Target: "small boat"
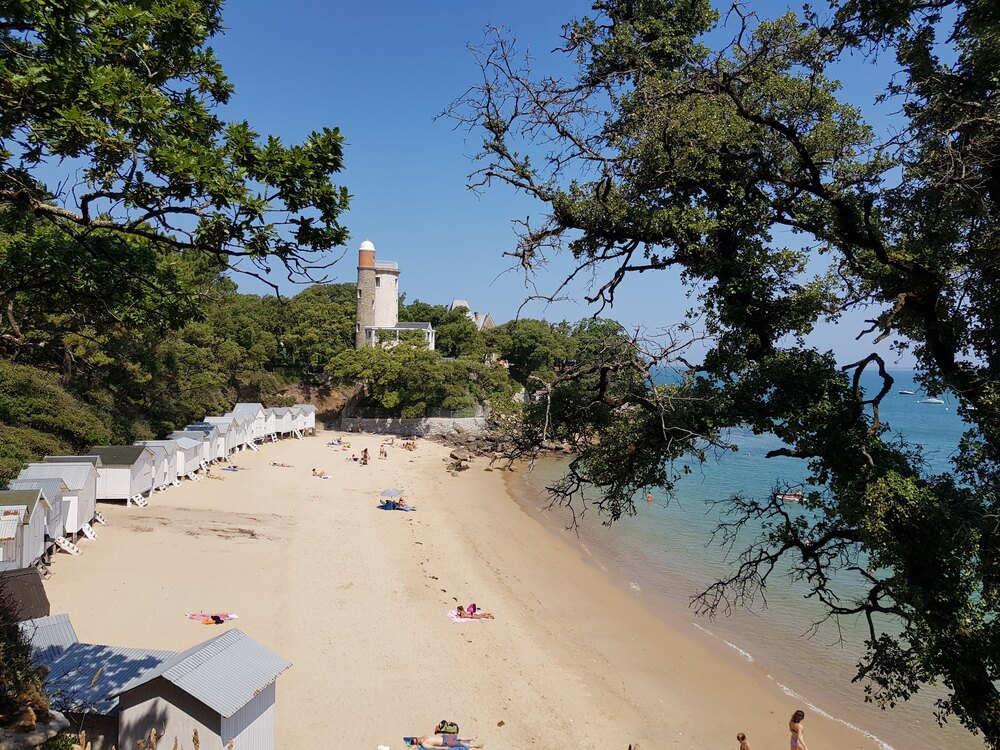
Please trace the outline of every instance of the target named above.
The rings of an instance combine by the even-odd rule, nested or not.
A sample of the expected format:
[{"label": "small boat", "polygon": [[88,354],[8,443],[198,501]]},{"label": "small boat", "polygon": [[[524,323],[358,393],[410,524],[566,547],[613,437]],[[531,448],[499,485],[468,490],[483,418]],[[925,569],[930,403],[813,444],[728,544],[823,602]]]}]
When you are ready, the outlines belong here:
[{"label": "small boat", "polygon": [[915,395],[915,392],[911,390],[899,390],[898,393],[902,395]]},{"label": "small boat", "polygon": [[782,493],[777,496],[779,500],[790,502],[801,502],[803,498],[803,493],[800,491],[793,491],[791,492]]},{"label": "small boat", "polygon": [[937,398],[928,398],[917,403],[932,404],[944,404],[945,402],[944,400]]}]

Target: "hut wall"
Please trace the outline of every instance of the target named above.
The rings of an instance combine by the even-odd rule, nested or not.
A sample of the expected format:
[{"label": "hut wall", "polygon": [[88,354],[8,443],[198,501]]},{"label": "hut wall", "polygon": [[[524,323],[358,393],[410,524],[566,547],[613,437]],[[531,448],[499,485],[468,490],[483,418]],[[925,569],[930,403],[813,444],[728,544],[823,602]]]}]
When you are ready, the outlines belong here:
[{"label": "hut wall", "polygon": [[75,534],[79,532],[82,524],[79,511],[80,505],[80,498],[78,494],[63,494],[62,503],[63,526],[65,533],[71,534]]},{"label": "hut wall", "polygon": [[[131,491],[132,483],[132,466],[105,466],[98,469],[97,490],[97,499],[104,500],[126,500],[136,493]],[[86,508],[79,508],[81,522],[89,522],[91,516],[87,516]]]},{"label": "hut wall", "polygon": [[[200,746],[204,748],[224,748],[220,738],[221,717],[199,701],[163,678],[158,678],[119,695],[119,746],[123,748],[136,748],[140,740],[148,738],[150,729],[156,727],[163,747],[171,748],[176,738],[181,747],[192,747],[193,730],[198,730]],[[237,744],[238,750],[243,750],[242,746]]]},{"label": "hut wall", "polygon": [[118,720],[116,716],[108,716],[90,713],[67,712],[63,713],[69,721],[73,732],[86,731],[88,749],[93,750],[113,750],[118,744]]},{"label": "hut wall", "polygon": [[275,683],[272,682],[231,717],[227,718],[223,717],[221,721],[221,740],[224,746],[232,739],[234,747],[240,750],[275,750]]},{"label": "hut wall", "polygon": [[45,540],[46,527],[48,519],[48,512],[40,499],[31,511],[28,522],[23,528],[24,540],[22,550],[23,564],[17,567],[27,567],[36,560],[44,556],[46,547]]},{"label": "hut wall", "polygon": [[154,466],[153,461],[150,457],[146,456],[138,459],[130,468],[130,487],[132,491],[130,497],[139,494],[147,494],[152,491],[154,484]]}]

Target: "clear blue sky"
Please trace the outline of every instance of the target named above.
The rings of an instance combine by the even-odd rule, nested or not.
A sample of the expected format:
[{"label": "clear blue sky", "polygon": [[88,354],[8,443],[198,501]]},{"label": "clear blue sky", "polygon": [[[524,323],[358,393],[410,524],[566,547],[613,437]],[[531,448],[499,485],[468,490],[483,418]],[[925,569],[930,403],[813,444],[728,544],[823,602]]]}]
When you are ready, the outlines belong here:
[{"label": "clear blue sky", "polygon": [[[544,207],[498,187],[479,197],[465,188],[477,144],[447,121],[434,117],[477,80],[477,69],[467,45],[480,41],[486,24],[507,25],[537,59],[538,70],[564,69],[566,63],[549,52],[559,44],[562,23],[589,12],[589,3],[560,0],[492,3],[429,0],[419,3],[390,0],[355,3],[331,3],[320,0],[287,0],[279,5],[265,0],[244,0],[227,4],[224,13],[227,33],[211,42],[237,90],[224,116],[248,119],[259,132],[280,135],[285,142],[299,141],[315,128],[339,127],[346,137],[346,169],[335,181],[347,186],[354,198],[344,221],[352,236],[342,261],[331,272],[337,281],[354,281],[357,247],[364,238],[375,242],[378,257],[401,263],[400,287],[408,299],[447,304],[453,297],[468,298],[474,310],[492,312],[499,322],[513,317],[526,294],[523,281],[501,254],[515,244],[510,219],[544,216]],[[608,314],[628,326],[655,329],[678,321],[686,305],[683,289],[665,272],[630,279],[619,291],[617,304]],[[856,323],[821,331],[821,341],[847,357],[870,350],[854,342]],[[581,302],[527,307],[522,316],[577,320],[591,313]],[[865,106],[872,101],[871,76],[859,68],[844,75],[852,99]],[[757,3],[766,15],[787,7],[784,3]],[[241,279],[242,289],[262,293],[263,286]],[[297,288],[285,282],[282,292],[294,294]],[[556,266],[547,281],[556,284]]]}]

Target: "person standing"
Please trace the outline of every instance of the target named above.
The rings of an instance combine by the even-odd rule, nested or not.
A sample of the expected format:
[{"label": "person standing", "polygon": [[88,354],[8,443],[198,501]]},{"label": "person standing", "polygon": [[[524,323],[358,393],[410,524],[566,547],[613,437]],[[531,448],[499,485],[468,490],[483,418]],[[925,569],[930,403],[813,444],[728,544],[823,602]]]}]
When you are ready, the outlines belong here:
[{"label": "person standing", "polygon": [[739,746],[739,750],[751,750],[751,747],[746,737],[745,733],[739,732],[736,737],[740,744]]},{"label": "person standing", "polygon": [[805,715],[803,710],[796,710],[792,716],[789,723],[789,729],[791,733],[790,742],[790,746],[791,750],[809,750],[805,744],[803,734],[802,722]]}]

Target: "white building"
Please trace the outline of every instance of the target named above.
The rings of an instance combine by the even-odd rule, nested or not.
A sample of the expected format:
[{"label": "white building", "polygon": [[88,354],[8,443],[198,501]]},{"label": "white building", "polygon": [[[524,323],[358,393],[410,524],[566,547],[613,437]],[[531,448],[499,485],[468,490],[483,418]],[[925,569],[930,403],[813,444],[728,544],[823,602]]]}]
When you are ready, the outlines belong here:
[{"label": "white building", "polygon": [[421,333],[428,349],[435,349],[435,333],[430,323],[416,322],[400,322],[398,314],[398,290],[399,264],[393,261],[376,261],[374,244],[366,240],[359,247],[357,303],[356,349],[382,345],[392,345],[407,333],[416,331]]}]

